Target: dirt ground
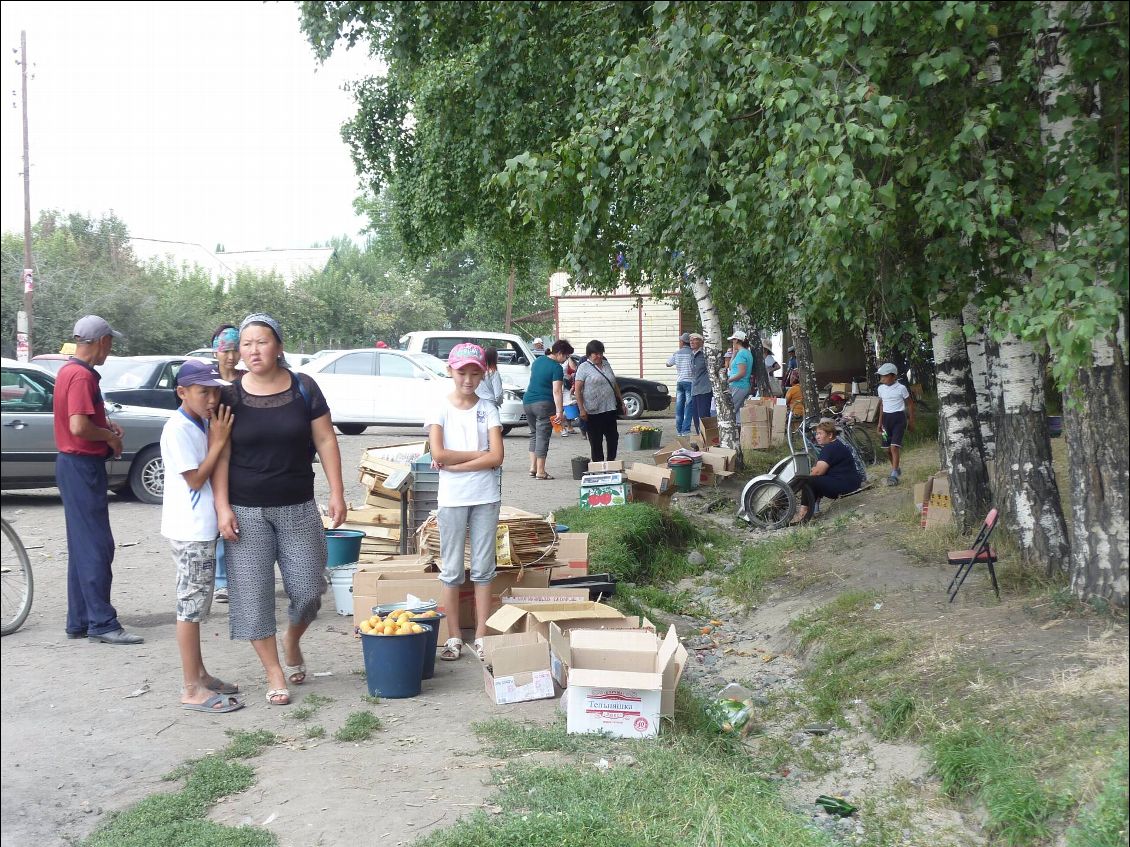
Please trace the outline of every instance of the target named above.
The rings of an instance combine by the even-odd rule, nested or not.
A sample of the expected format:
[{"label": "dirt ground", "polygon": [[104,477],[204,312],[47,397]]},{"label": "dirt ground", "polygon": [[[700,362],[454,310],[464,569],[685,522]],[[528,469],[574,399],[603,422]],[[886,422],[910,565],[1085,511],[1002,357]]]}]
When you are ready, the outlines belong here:
[{"label": "dirt ground", "polygon": [[[304,724],[286,717],[291,710],[264,704],[265,679],[249,647],[227,639],[226,607],[220,606],[204,629],[204,655],[213,674],[241,683],[250,707],[230,715],[193,714],[178,708],[179,667],[174,639],[172,565],[158,530],[159,508],[115,500],[110,510],[118,546],[114,600],[124,624],[148,638],[142,647],[114,647],[65,640],[65,533],[57,491],[3,494],[3,511],[32,550],[38,589],[30,619],[19,632],[0,641],[3,674],[2,833],[4,844],[74,844],[109,814],[169,785],[160,778],[185,760],[225,746],[227,729],[269,729],[286,740],[252,761],[258,779],[249,791],[220,802],[211,817],[224,823],[260,825],[275,833],[281,845],[335,845],[372,841],[405,844],[486,804],[495,760],[482,756],[468,724],[496,716],[537,721],[553,720],[554,700],[496,707],[483,695],[480,665],[467,656],[457,664],[440,663],[420,698],[365,705],[360,646],[350,634],[350,620],[333,614],[331,594],[303,643],[312,680],[290,692],[298,707],[311,692],[332,699]],[[848,516],[841,529],[790,560],[790,577],[746,613],[719,597],[708,576],[681,584],[725,623],[717,637],[697,637],[698,620],[675,618],[692,656],[686,679],[708,694],[737,679],[763,695],[798,689],[803,660],[788,622],[850,590],[876,590],[882,597],[881,621],[933,634],[940,659],[964,658],[1015,675],[1017,685],[1037,696],[1043,691],[1083,686],[1109,702],[1113,718],[1125,721],[1127,634],[1122,621],[1059,618],[1009,594],[997,605],[983,573],[975,573],[952,607],[944,601],[948,569],[901,552],[891,536],[905,528],[890,520],[909,503],[909,486],[882,488],[833,506],[822,521]],[[881,742],[869,736],[854,713],[851,728],[833,732],[836,765],[826,773],[808,772],[800,754],[815,738],[798,730],[796,715],[782,715],[762,728],[765,736],[784,735],[799,753],[781,777],[781,790],[802,810],[820,793],[891,799],[911,808],[914,827],[892,843],[966,846],[982,843],[975,809],[962,814],[941,800],[923,751],[911,744]],[[516,433],[506,439],[505,501],[531,510],[548,511],[576,501],[568,460],[587,451],[584,441],[555,439],[547,465],[556,480],[535,482],[526,475],[526,439]],[[413,431],[371,430],[364,435],[340,438],[349,495],[362,497],[353,470],[364,447],[415,440]],[[345,745],[330,738],[351,712],[369,708],[385,725],[369,742]],[[676,507],[733,528],[731,508],[707,516],[703,507],[709,494],[681,497]],[[863,824],[849,818],[835,835],[849,845],[864,837]],[[324,726],[327,738],[305,742],[303,728]]]},{"label": "dirt ground", "polygon": [[[202,629],[204,658],[211,673],[240,685],[249,707],[227,715],[196,714],[179,708],[180,671],[175,639],[173,564],[159,531],[160,508],[111,497],[110,515],[117,545],[113,599],[124,627],[147,638],[139,647],[119,647],[65,639],[66,543],[63,509],[56,489],[2,493],[3,513],[31,550],[35,579],[35,603],[23,628],[0,641],[2,728],[0,831],[4,845],[68,845],[85,837],[110,813],[170,786],[160,779],[180,763],[227,745],[225,730],[270,730],[289,740],[253,761],[259,776],[251,791],[220,803],[212,813],[217,821],[266,825],[285,847],[366,843],[379,836],[384,844],[409,843],[422,831],[451,823],[457,816],[481,805],[488,793],[490,760],[472,754],[478,746],[467,725],[497,716],[550,720],[553,700],[496,707],[484,696],[481,666],[466,653],[458,664],[441,663],[419,698],[367,706],[360,643],[350,634],[351,619],[334,614],[332,592],[325,595],[322,612],[302,641],[312,679],[290,691],[297,706],[311,693],[334,699],[304,724],[286,717],[290,710],[265,704],[265,677],[249,646],[228,638],[227,607],[218,603]],[[578,493],[569,468],[572,456],[588,454],[587,442],[577,437],[553,440],[546,468],[554,479],[542,482],[528,477],[527,439],[520,429],[506,438],[505,503],[542,512],[574,504]],[[359,436],[340,436],[347,497],[361,503],[365,497],[355,471],[364,448],[421,440],[418,429],[372,429]],[[368,708],[386,725],[370,742],[345,745],[330,738],[351,712]],[[327,739],[305,742],[302,729],[311,724],[325,727]],[[276,609],[280,624],[286,625],[281,583]],[[319,472],[316,493],[324,503],[329,491]]]}]

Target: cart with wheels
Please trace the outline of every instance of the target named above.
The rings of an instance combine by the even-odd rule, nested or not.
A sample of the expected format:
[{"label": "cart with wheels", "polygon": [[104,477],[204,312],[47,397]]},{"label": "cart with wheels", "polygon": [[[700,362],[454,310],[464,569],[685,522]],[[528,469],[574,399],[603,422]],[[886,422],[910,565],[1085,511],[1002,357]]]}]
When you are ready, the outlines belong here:
[{"label": "cart with wheels", "polygon": [[777,529],[787,526],[793,519],[802,503],[808,507],[804,522],[810,520],[815,511],[815,495],[807,482],[811,469],[811,459],[807,453],[795,452],[780,461],[767,473],[753,478],[746,484],[741,495],[738,516],[755,527],[762,529]]}]

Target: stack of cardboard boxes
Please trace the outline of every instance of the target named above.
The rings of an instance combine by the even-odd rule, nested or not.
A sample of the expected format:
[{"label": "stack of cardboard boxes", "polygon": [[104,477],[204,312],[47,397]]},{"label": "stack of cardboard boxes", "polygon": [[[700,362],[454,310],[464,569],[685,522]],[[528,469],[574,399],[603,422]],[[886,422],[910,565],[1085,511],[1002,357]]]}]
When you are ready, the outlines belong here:
[{"label": "stack of cardboard boxes", "polygon": [[953,512],[948,473],[942,470],[925,482],[914,485],[915,504],[921,516],[921,527],[931,529],[950,526],[953,522]]},{"label": "stack of cardboard boxes", "polygon": [[618,737],[645,738],[658,734],[661,718],[673,716],[675,690],[687,660],[687,653],[672,627],[662,639],[649,620],[626,616],[609,606],[587,600],[580,592],[551,588],[545,591],[515,590],[505,597],[503,605],[487,622],[488,629],[499,634],[484,639],[488,659],[484,666],[487,693],[496,703],[553,697],[552,681],[546,689],[546,674],[567,692],[564,697],[569,733],[606,732]]},{"label": "stack of cardboard boxes", "polygon": [[787,409],[782,398],[765,397],[747,400],[739,410],[740,436],[740,445],[746,449],[764,449],[785,444],[787,439]]}]

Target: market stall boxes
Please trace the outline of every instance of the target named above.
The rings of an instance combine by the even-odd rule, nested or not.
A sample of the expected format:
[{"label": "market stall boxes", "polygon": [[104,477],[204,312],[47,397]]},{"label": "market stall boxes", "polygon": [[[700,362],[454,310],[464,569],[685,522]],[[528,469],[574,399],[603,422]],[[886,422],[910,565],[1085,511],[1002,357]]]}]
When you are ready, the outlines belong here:
[{"label": "market stall boxes", "polygon": [[545,638],[534,632],[525,632],[483,637],[484,658],[483,667],[487,696],[495,703],[500,705],[554,697],[554,687],[551,672],[549,645]]},{"label": "market stall boxes", "polygon": [[634,463],[625,474],[631,485],[631,499],[635,502],[649,503],[662,510],[668,509],[675,490],[671,482],[673,474],[669,468],[649,465],[641,463]]},{"label": "market stall boxes", "polygon": [[546,563],[552,566],[550,573],[550,580],[584,576],[589,574],[588,559],[588,543],[589,537],[588,533],[578,533],[568,532],[559,535],[555,558]]},{"label": "market stall boxes", "polygon": [[637,630],[575,630],[570,637],[572,665],[566,697],[567,709],[567,730],[570,734],[607,733],[617,737],[648,738],[657,736],[664,707],[665,691],[670,693],[670,706],[673,712],[674,693],[686,661],[686,652],[679,643],[673,626],[662,640],[653,633]]},{"label": "market stall boxes", "polygon": [[501,634],[512,632],[535,631],[548,639],[550,622],[563,627],[580,625],[585,621],[602,621],[610,619],[621,619],[625,616],[615,608],[597,602],[580,600],[539,603],[505,603],[486,621],[488,629]]},{"label": "market stall boxes", "polygon": [[579,495],[579,507],[587,509],[623,505],[628,501],[628,485],[622,473],[612,472],[613,473],[586,474],[582,477]]},{"label": "market stall boxes", "polygon": [[[498,569],[491,585],[491,598],[490,613],[499,609],[502,603],[502,596],[515,587],[544,590],[549,586],[550,572],[549,568],[527,568],[523,569]],[[465,573],[465,579],[459,593],[459,612],[461,624],[469,627],[473,625],[475,618],[474,584],[470,581],[470,573],[468,569]]]},{"label": "market stall boxes", "polygon": [[566,622],[550,622],[549,627],[549,637],[554,680],[564,689],[569,685],[569,671],[572,666],[571,635],[574,631],[615,629],[656,631],[655,625],[645,617],[626,616],[621,618],[611,618],[594,621],[590,620]]}]

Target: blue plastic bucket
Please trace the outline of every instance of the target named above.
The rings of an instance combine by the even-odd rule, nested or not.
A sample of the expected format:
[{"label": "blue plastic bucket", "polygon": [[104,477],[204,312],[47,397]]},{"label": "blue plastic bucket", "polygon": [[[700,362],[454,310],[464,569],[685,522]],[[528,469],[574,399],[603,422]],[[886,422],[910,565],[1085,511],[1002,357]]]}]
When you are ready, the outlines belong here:
[{"label": "blue plastic bucket", "polygon": [[430,633],[425,651],[422,678],[427,679],[433,678],[434,674],[440,623],[447,615],[440,613],[434,616],[422,617],[412,617],[412,621],[428,628]]},{"label": "blue plastic bucket", "polygon": [[370,695],[390,699],[398,699],[418,696],[421,691],[426,648],[432,627],[423,625],[424,632],[416,634],[385,636],[361,634],[367,686]]},{"label": "blue plastic bucket", "polygon": [[340,529],[326,529],[325,533],[328,555],[326,567],[333,568],[341,565],[356,563],[359,559],[362,540],[365,536],[364,532],[358,530]]}]

